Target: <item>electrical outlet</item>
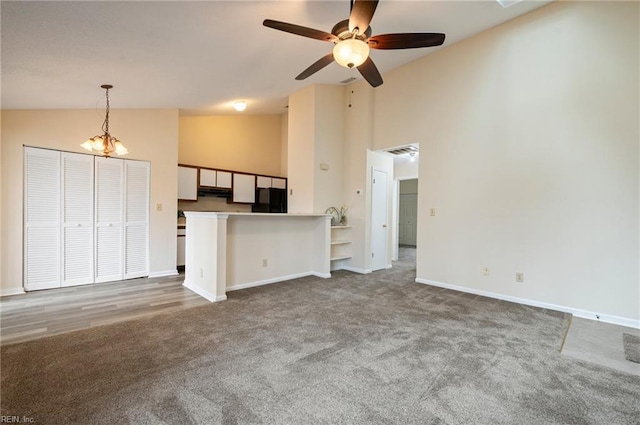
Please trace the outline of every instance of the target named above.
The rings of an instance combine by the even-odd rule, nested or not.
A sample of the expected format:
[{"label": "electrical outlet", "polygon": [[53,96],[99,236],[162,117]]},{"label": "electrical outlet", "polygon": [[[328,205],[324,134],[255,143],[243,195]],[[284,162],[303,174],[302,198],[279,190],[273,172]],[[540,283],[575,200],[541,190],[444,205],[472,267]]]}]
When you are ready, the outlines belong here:
[{"label": "electrical outlet", "polygon": [[200,277],[203,278],[203,270],[204,269],[200,268]]},{"label": "electrical outlet", "polygon": [[484,267],[483,269],[482,267],[482,275],[485,276],[489,276],[490,274],[489,268]]},{"label": "electrical outlet", "polygon": [[434,216],[436,215],[436,211],[435,208],[430,208],[430,216]]},{"label": "electrical outlet", "polygon": [[262,262],[262,267],[267,267],[268,265],[268,259],[263,259]]},{"label": "electrical outlet", "polygon": [[159,212],[163,210],[163,204],[161,203],[157,203],[156,206],[156,211],[158,211]]},{"label": "electrical outlet", "polygon": [[524,274],[521,272],[516,272],[516,276],[515,278],[516,282],[521,283],[525,282],[524,281]]}]

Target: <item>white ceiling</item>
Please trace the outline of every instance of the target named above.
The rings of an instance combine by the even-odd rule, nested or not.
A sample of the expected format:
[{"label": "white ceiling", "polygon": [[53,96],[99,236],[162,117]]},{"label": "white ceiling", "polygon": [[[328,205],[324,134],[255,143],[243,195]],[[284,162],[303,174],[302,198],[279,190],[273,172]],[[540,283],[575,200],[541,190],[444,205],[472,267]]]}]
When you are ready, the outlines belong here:
[{"label": "white ceiling", "polygon": [[[2,1],[0,6],[1,20],[1,100],[3,109],[66,109],[104,107],[102,84],[114,84],[110,97],[112,108],[179,108],[181,115],[209,115],[232,114],[231,101],[244,98],[248,103],[247,114],[284,113],[288,95],[310,84],[320,83],[335,84],[350,77],[362,78],[358,72],[332,64],[304,81],[295,81],[295,76],[318,59],[331,51],[332,44],[263,27],[261,22],[266,18],[298,24],[329,32],[338,21],[349,18],[349,0],[321,1],[235,1],[41,1]],[[383,76],[386,72],[551,2],[528,0],[505,9],[493,0],[459,1],[417,1],[381,0],[371,23],[373,34],[404,32],[443,32],[447,36],[443,47],[406,50],[373,50],[371,55]]]}]

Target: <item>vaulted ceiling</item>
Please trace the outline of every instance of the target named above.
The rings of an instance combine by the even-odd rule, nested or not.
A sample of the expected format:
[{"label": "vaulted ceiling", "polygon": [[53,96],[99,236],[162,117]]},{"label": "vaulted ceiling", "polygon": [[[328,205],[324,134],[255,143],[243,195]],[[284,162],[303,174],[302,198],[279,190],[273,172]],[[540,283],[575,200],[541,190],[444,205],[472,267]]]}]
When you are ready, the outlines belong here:
[{"label": "vaulted ceiling", "polygon": [[[105,94],[99,85],[107,83],[115,85],[110,95],[112,108],[179,108],[181,115],[209,115],[232,114],[231,101],[244,98],[249,103],[246,113],[267,114],[284,112],[288,95],[310,84],[338,84],[349,77],[362,78],[358,72],[332,64],[302,82],[294,79],[306,67],[331,51],[331,44],[278,31],[264,27],[262,21],[269,18],[327,31],[349,15],[349,1],[235,1],[2,1],[1,6],[1,97],[3,109],[38,109],[95,108]],[[383,76],[385,72],[441,49],[542,6],[551,1],[525,1],[504,9],[495,0],[459,1],[413,1],[381,0],[371,23],[373,34],[404,32],[441,32],[447,35],[442,47],[405,50],[373,50],[371,55]]]}]

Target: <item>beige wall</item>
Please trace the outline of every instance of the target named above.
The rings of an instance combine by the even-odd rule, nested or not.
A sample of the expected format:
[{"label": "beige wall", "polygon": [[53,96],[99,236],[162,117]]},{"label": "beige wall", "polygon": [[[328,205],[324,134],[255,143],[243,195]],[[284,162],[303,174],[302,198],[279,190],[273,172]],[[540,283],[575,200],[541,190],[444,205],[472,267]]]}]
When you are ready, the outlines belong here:
[{"label": "beige wall", "polygon": [[309,86],[289,96],[288,127],[288,187],[290,191],[288,199],[288,213],[312,213],[314,206],[314,167],[315,161],[314,154],[315,86]]},{"label": "beige wall", "polygon": [[[439,282],[520,299],[567,307],[595,318],[595,313],[638,326],[640,317],[639,250],[639,4],[635,2],[557,2],[386,74],[384,85],[377,89],[375,98],[374,145],[375,149],[420,141],[420,171],[417,276],[423,281]],[[515,283],[515,272],[524,272],[524,283]],[[438,209],[435,218],[426,214],[430,207]],[[481,267],[490,267],[490,276],[482,276]]]},{"label": "beige wall", "polygon": [[281,165],[282,141],[282,115],[243,115],[239,116],[217,116],[179,117],[179,144],[178,161],[182,164],[194,165],[252,173],[287,177],[282,175]]},{"label": "beige wall", "polygon": [[[343,86],[317,85],[315,94],[314,147],[314,204],[313,213],[323,213],[330,207],[340,208],[344,202],[342,189],[343,185],[344,154],[344,116],[342,106],[344,102],[344,90]],[[329,170],[322,170],[321,165],[327,165]]]},{"label": "beige wall", "polygon": [[[2,249],[0,290],[2,294],[13,293],[22,290],[23,166],[23,145],[86,153],[78,144],[100,132],[103,117],[94,110],[50,110],[22,111],[4,110],[2,114],[1,173],[2,179],[1,245]],[[130,153],[126,158],[151,161],[150,226],[150,273],[155,274],[168,274],[176,271],[177,168],[178,138],[178,110],[111,110],[111,132],[126,145]],[[162,211],[156,211],[157,204],[162,204]]]},{"label": "beige wall", "polygon": [[369,239],[371,210],[368,194],[370,190],[370,173],[366,154],[373,144],[373,109],[374,89],[362,80],[345,87],[345,97],[350,101],[343,104],[343,111],[345,118],[344,162],[344,179],[342,185],[344,202],[348,208],[348,224],[351,225],[352,257],[349,261],[349,266],[353,271],[362,272],[370,271],[370,260],[371,256]]}]

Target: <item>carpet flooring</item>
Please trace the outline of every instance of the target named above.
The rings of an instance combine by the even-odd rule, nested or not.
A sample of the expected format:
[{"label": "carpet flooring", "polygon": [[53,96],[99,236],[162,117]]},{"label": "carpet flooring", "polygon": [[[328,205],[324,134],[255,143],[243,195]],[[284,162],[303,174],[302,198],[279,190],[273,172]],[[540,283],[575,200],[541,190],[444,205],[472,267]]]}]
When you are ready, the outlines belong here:
[{"label": "carpet flooring", "polygon": [[560,347],[568,325],[568,316],[560,313],[414,283],[415,270],[412,264],[399,262],[391,269],[363,275],[338,270],[330,280],[311,277],[228,293],[228,301],[1,347],[1,415],[24,415],[38,424],[484,424],[637,424],[640,417],[640,377],[559,355]]}]

